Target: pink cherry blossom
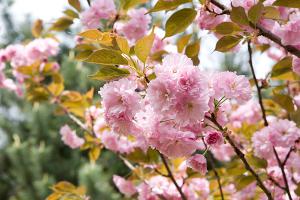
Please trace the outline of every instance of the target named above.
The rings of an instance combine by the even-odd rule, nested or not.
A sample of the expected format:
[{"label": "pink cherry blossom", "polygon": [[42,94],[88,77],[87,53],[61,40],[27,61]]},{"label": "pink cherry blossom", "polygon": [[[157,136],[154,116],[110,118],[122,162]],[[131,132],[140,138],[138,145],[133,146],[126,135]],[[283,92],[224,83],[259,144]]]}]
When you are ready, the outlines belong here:
[{"label": "pink cherry blossom", "polygon": [[231,160],[231,159],[235,154],[234,150],[233,149],[230,144],[226,143],[227,144],[223,144],[219,145],[217,148],[212,148],[211,151],[216,159],[218,159],[218,160],[227,162]]},{"label": "pink cherry blossom", "polygon": [[126,197],[130,197],[136,193],[137,191],[135,187],[131,181],[126,180],[123,178],[119,176],[115,175],[113,177],[113,181],[115,185],[116,185],[120,192],[124,194]]},{"label": "pink cherry blossom", "polygon": [[212,81],[213,81],[213,89],[215,93],[214,97],[217,99],[223,97],[223,96],[229,99],[233,99],[237,101],[239,103],[243,103],[248,101],[251,97],[251,87],[250,83],[246,77],[242,75],[237,75],[236,73],[227,71],[226,72],[222,72],[216,73]]},{"label": "pink cherry blossom", "polygon": [[151,22],[151,18],[150,15],[146,15],[147,10],[144,8],[140,8],[138,9],[133,9],[128,11],[128,15],[130,18],[128,21],[124,22],[119,22],[115,23],[115,28],[117,32],[118,33],[123,35],[129,40],[133,43],[139,39],[146,35],[149,29],[149,26]]},{"label": "pink cherry blossom", "polygon": [[207,164],[206,159],[203,155],[199,154],[197,154],[191,157],[187,160],[187,166],[198,172],[199,172],[204,175],[205,173],[206,175],[207,169]]},{"label": "pink cherry blossom", "polygon": [[[199,11],[198,16],[196,20],[198,25],[200,29],[207,30],[211,30],[217,26],[219,24],[225,21],[226,19],[225,15],[217,15],[217,16],[212,13],[211,13],[207,11],[203,8],[202,7]],[[214,6],[212,9],[217,10]]]},{"label": "pink cherry blossom", "polygon": [[288,148],[289,148],[294,145],[296,141],[300,138],[300,129],[296,127],[296,125],[293,121],[278,119],[280,120],[275,120],[270,123],[269,126],[262,129],[254,134],[252,138],[253,145],[255,154],[260,157],[267,159],[274,158],[273,147]]},{"label": "pink cherry blossom", "polygon": [[55,40],[51,38],[47,38],[43,39],[36,39],[26,45],[26,51],[27,57],[31,63],[35,61],[40,60],[47,59],[48,57],[57,55],[57,54],[59,50],[59,43]]},{"label": "pink cherry blossom", "polygon": [[199,148],[199,143],[196,138],[194,133],[186,131],[181,131],[172,127],[172,126],[168,125],[164,125],[164,123],[157,125],[156,126],[148,139],[149,139],[149,141],[150,145],[157,149],[162,153],[169,157],[177,157],[188,156],[192,154],[193,152]]},{"label": "pink cherry blossom", "polygon": [[82,145],[84,144],[84,140],[76,135],[76,132],[69,127],[68,125],[64,125],[60,130],[60,133],[62,137],[62,141],[68,146],[73,149],[78,148]]},{"label": "pink cherry blossom", "polygon": [[197,200],[201,199],[205,200],[209,198],[210,190],[209,183],[207,179],[203,178],[191,178],[187,183],[186,187],[183,187],[183,190],[189,200]]},{"label": "pink cherry blossom", "polygon": [[207,133],[206,134],[204,139],[206,143],[206,144],[212,146],[216,147],[222,144],[223,142],[224,144],[224,140],[222,135],[223,134],[217,131],[211,131]]},{"label": "pink cherry blossom", "polygon": [[292,68],[295,73],[299,75],[300,75],[300,58],[299,58],[295,56],[293,58],[293,63],[292,64],[293,68]]},{"label": "pink cherry blossom", "polygon": [[296,95],[294,98],[294,102],[296,106],[300,107],[300,94]]},{"label": "pink cherry blossom", "polygon": [[241,127],[242,125],[242,123],[254,124],[260,121],[262,118],[261,110],[260,106],[258,102],[254,100],[251,100],[240,106],[235,110],[233,111],[230,116],[230,121],[234,127]]},{"label": "pink cherry blossom", "polygon": [[108,124],[115,132],[127,135],[133,133],[135,126],[133,122],[133,118],[140,108],[141,97],[135,92],[136,84],[132,81],[125,78],[105,84],[101,89],[99,93],[102,98],[102,104],[104,109],[105,115],[105,119]]},{"label": "pink cherry blossom", "polygon": [[112,18],[116,15],[117,11],[113,0],[96,0],[92,1],[90,8],[86,10],[82,13],[81,20],[84,26],[89,29],[93,29],[101,27],[101,20],[108,20]]},{"label": "pink cherry blossom", "polygon": [[289,21],[286,24],[282,25],[276,24],[274,27],[273,32],[281,38],[281,42],[285,45],[293,45],[295,46],[300,45],[300,40],[299,36],[300,32],[300,16],[295,14],[291,16]]},{"label": "pink cherry blossom", "polygon": [[149,83],[146,98],[150,105],[153,107],[154,111],[162,114],[166,116],[170,119],[174,119],[177,123],[183,126],[190,124],[199,123],[203,120],[205,112],[209,110],[208,104],[209,98],[208,80],[206,78],[204,73],[198,68],[193,65],[191,60],[184,55],[180,54],[172,54],[164,57],[162,64],[156,66],[155,71],[157,78]]}]

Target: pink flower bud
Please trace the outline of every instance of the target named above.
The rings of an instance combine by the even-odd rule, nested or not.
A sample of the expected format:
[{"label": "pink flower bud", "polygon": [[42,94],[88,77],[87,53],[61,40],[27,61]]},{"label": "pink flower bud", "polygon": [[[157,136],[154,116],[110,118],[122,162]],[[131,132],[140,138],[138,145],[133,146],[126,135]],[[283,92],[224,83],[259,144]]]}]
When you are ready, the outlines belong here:
[{"label": "pink flower bud", "polygon": [[224,140],[223,141],[223,137],[221,133],[216,131],[212,131],[214,132],[209,132],[205,137],[205,142],[209,145],[213,146],[217,146],[222,144]]}]

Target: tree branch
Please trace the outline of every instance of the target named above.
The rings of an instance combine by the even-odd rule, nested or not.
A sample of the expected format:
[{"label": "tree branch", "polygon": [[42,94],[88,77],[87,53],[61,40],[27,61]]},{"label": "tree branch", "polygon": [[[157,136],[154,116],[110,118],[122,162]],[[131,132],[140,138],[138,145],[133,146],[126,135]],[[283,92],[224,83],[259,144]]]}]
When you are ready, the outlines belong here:
[{"label": "tree branch", "polygon": [[[277,44],[283,48],[288,52],[300,58],[300,50],[298,49],[294,46],[290,45],[286,45],[282,44],[281,39],[270,31],[263,27],[262,25],[258,24],[254,24],[250,22],[250,26],[255,29],[258,29],[261,35],[269,39]],[[227,7],[220,3],[216,0],[210,0],[211,3],[222,10],[224,14],[226,14],[230,15],[230,11]]]},{"label": "tree branch", "polygon": [[261,110],[263,119],[264,121],[264,125],[267,126],[268,126],[268,122],[266,118],[266,113],[263,103],[262,99],[261,88],[258,83],[254,69],[252,58],[252,54],[251,43],[249,40],[247,44],[248,48],[249,58],[249,63],[253,77],[257,90],[259,103],[260,105]]},{"label": "tree branch", "polygon": [[281,170],[283,177],[285,185],[285,190],[288,195],[289,199],[290,200],[292,200],[292,197],[290,191],[288,182],[286,174],[284,168],[284,166],[280,159],[276,150],[274,146],[273,147],[273,151],[276,157],[276,159]]},{"label": "tree branch", "polygon": [[245,167],[252,175],[256,180],[258,185],[263,191],[266,195],[269,200],[273,200],[273,198],[270,192],[266,187],[262,181],[259,176],[250,165],[246,159],[244,153],[238,148],[233,140],[229,135],[225,129],[219,124],[215,118],[215,117],[212,113],[212,117],[205,117],[208,119],[218,127],[219,131],[221,131],[226,139],[233,148],[235,152],[240,159],[243,163]]},{"label": "tree branch", "polygon": [[168,173],[168,176],[172,181],[178,191],[179,192],[182,199],[183,200],[187,200],[187,199],[183,192],[182,191],[181,187],[179,187],[179,186],[175,179],[169,166],[168,165],[168,164],[164,156],[164,155],[159,152],[159,154],[161,158],[164,165],[165,166]]},{"label": "tree branch", "polygon": [[221,181],[220,177],[215,167],[214,163],[210,154],[208,154],[207,157],[208,160],[211,165],[213,171],[218,183],[219,190],[221,195],[221,199],[224,200],[224,196],[222,188]]}]

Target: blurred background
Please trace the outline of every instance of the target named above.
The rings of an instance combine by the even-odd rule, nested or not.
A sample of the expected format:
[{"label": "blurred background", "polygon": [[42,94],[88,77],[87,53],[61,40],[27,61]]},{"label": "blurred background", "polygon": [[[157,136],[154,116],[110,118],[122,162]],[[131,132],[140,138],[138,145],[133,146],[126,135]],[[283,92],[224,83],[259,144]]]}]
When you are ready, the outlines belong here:
[{"label": "blurred background", "polygon": [[[64,180],[86,187],[91,198],[99,200],[122,199],[113,185],[111,179],[114,173],[125,177],[130,172],[114,154],[104,151],[96,164],[90,164],[86,154],[77,150],[73,150],[64,145],[61,141],[59,133],[60,126],[70,121],[65,118],[53,114],[55,108],[49,104],[37,104],[33,105],[19,98],[13,93],[0,89],[0,200],[41,200],[51,193],[49,187],[55,183]],[[68,6],[67,0],[0,0],[0,49],[9,44],[17,43],[32,39],[31,26],[36,19],[42,19],[46,24],[50,24],[61,15],[62,11]],[[66,43],[61,45],[60,55],[57,59],[61,66],[62,73],[65,79],[66,89],[76,90],[84,92],[93,87],[97,90],[100,86],[99,82],[89,81],[86,76],[95,72],[95,67],[72,61],[74,57],[72,50],[72,40],[78,30],[75,24],[74,30],[68,30],[59,36]],[[213,51],[216,39],[205,33],[200,32],[201,36],[200,65],[204,68],[222,69],[236,71],[240,74],[249,74],[247,63],[247,55],[242,53],[238,56],[234,54],[220,54]],[[255,59],[259,77],[263,77],[268,68],[259,64],[270,65],[271,61],[260,55],[256,55]]]}]

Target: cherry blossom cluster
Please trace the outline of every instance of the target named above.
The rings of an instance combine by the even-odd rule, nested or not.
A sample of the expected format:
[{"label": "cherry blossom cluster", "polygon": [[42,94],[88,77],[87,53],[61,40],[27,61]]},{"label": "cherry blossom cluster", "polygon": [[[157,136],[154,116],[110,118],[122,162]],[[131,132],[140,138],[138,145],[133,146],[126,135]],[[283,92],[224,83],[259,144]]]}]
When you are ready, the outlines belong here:
[{"label": "cherry blossom cluster", "polygon": [[[7,46],[5,49],[0,49],[0,88],[5,88],[9,90],[14,91],[17,95],[22,96],[23,93],[22,88],[22,84],[27,77],[18,70],[19,67],[28,66],[36,62],[47,62],[47,58],[57,55],[59,51],[59,43],[55,39],[49,38],[39,38],[41,39],[36,39],[24,45],[22,44],[15,44]],[[11,74],[14,79],[6,77],[6,73],[5,72],[6,68],[11,68],[12,72]],[[59,64],[53,65],[53,70],[59,70]],[[41,64],[39,69],[42,71],[44,66],[45,65]]]}]

